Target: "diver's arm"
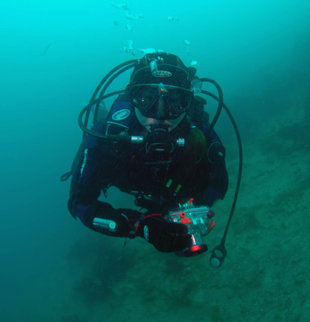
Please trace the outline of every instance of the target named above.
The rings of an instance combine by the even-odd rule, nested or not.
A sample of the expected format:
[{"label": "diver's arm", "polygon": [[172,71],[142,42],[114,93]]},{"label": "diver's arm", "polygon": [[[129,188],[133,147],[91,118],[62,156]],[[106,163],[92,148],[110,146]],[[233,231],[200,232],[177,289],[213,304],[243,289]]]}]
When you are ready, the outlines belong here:
[{"label": "diver's arm", "polygon": [[207,177],[205,179],[206,186],[196,197],[200,204],[204,204],[211,207],[216,200],[224,198],[228,187],[228,174],[226,169],[225,158],[225,149],[216,133],[213,129],[209,134],[208,140],[208,144],[207,155],[204,161],[205,165],[205,173]]},{"label": "diver's arm", "polygon": [[197,194],[198,195],[194,198],[201,204],[211,207],[217,199],[224,199],[228,186],[228,176],[225,164],[225,162],[221,162],[212,167],[213,168],[209,175],[208,183],[209,182],[207,187]]},{"label": "diver's arm", "polygon": [[136,214],[136,216],[129,216],[126,210],[114,209],[109,203],[98,201],[95,197],[98,193],[94,190],[91,191],[86,189],[78,183],[72,180],[70,198],[68,203],[68,207],[70,212],[74,218],[79,218],[84,225],[93,230],[112,236],[127,237],[133,229],[133,226],[139,217],[139,213],[134,211],[130,214]]},{"label": "diver's arm", "polygon": [[68,207],[70,212],[74,218],[79,218],[83,224],[92,229],[108,235],[117,236],[128,236],[133,228],[133,224],[137,221],[140,215],[138,211],[122,209],[114,209],[109,203],[98,201],[100,195],[101,189],[108,185],[109,181],[109,176],[113,174],[113,167],[108,157],[109,153],[109,146],[105,146],[101,139],[87,135],[84,140],[80,149],[80,152],[75,161],[72,177],[70,193],[70,198],[68,203]]}]

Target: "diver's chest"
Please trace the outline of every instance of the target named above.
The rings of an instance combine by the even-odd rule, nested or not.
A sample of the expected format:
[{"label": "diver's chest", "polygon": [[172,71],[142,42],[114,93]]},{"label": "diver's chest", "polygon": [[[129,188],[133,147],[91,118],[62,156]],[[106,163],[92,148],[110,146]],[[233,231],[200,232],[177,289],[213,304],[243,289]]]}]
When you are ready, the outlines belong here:
[{"label": "diver's chest", "polygon": [[[195,186],[191,184],[193,179],[197,181],[198,178],[195,178],[194,172],[187,173],[184,169],[177,164],[172,163],[146,164],[128,161],[126,164],[124,164],[121,171],[118,176],[116,184],[120,189],[128,191],[141,191],[147,194],[157,195],[170,197],[173,196],[182,196],[183,194],[187,195],[189,191]],[[189,174],[190,178],[187,178]]]}]

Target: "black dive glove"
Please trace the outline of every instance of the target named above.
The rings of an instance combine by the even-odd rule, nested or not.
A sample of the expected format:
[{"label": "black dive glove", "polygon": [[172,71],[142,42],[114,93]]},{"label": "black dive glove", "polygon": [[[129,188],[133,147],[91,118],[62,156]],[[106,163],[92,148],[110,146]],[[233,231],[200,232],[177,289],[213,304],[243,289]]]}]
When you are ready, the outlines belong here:
[{"label": "black dive glove", "polygon": [[163,215],[159,214],[147,214],[141,219],[136,223],[135,230],[135,235],[145,238],[149,242],[154,245],[157,250],[164,252],[174,252],[183,250],[190,246],[190,242],[191,238],[188,234],[187,226],[179,223],[174,223],[167,220],[163,218]]}]

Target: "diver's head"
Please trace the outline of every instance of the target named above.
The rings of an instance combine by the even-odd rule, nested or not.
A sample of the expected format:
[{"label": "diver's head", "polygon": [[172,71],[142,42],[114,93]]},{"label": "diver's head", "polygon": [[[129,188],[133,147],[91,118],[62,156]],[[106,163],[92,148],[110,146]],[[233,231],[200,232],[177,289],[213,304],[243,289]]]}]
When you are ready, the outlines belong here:
[{"label": "diver's head", "polygon": [[131,100],[138,120],[149,132],[154,127],[158,126],[167,128],[169,132],[176,128],[184,118],[188,111],[193,99],[193,93],[191,90],[191,83],[193,72],[184,65],[180,58],[174,55],[165,53],[146,54],[137,64],[131,76],[130,83],[130,92]]}]

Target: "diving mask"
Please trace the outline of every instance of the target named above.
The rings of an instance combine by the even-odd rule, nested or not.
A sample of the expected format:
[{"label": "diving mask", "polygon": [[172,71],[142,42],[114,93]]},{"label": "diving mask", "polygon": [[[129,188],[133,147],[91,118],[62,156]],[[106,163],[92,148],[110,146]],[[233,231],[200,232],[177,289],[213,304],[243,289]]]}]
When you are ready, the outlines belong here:
[{"label": "diving mask", "polygon": [[[131,101],[134,107],[138,109],[143,116],[160,120],[175,119],[188,110],[191,104],[193,97],[192,91],[181,87],[170,85],[165,85],[161,83],[159,84],[136,84],[131,87],[130,92]],[[164,104],[164,108],[160,110],[160,103],[162,100]]]}]

